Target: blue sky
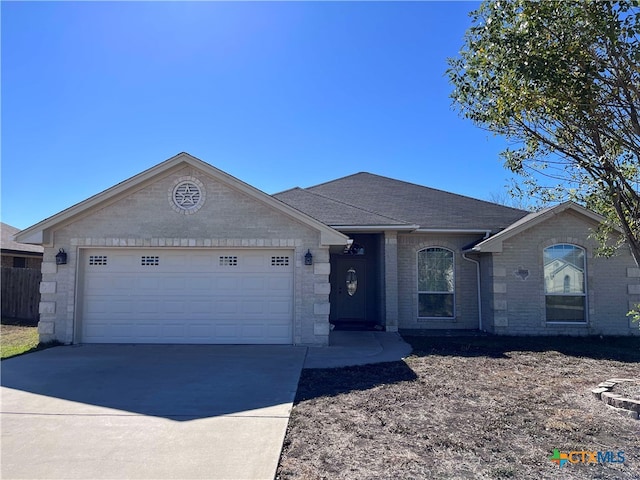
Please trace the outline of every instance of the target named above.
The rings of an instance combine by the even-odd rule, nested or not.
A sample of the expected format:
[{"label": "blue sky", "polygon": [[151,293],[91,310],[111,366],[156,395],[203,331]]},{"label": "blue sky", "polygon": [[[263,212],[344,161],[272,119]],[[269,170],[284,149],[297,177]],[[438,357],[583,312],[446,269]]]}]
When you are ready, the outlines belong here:
[{"label": "blue sky", "polygon": [[139,2],[133,3],[1,2],[2,78],[2,221],[23,229],[177,154],[183,150],[270,194],[296,186],[306,187],[363,170],[483,199],[505,191],[509,176],[498,156],[506,142],[460,118],[451,106],[446,59],[457,54],[476,2],[326,2],[230,2]]}]

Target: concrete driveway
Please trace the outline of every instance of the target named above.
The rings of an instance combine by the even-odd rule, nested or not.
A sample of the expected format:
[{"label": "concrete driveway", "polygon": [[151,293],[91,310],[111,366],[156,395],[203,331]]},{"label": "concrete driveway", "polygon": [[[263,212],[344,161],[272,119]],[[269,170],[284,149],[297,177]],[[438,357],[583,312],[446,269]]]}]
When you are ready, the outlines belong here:
[{"label": "concrete driveway", "polygon": [[2,361],[2,412],[1,475],[3,479],[24,478],[91,479],[139,478],[265,479],[274,477],[300,373],[307,349],[303,347],[278,346],[171,346],[84,345],[54,348]]}]

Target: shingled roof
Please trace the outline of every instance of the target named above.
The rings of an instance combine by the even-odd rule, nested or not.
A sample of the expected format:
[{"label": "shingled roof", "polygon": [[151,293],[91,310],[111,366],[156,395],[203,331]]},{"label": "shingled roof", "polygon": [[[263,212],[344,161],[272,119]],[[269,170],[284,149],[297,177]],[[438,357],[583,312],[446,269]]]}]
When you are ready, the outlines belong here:
[{"label": "shingled roof", "polygon": [[525,216],[529,212],[448,192],[365,172],[363,172],[307,188],[296,188],[273,195],[274,197],[330,226],[356,226],[391,225],[404,226],[415,225],[425,229],[482,230],[500,231]]},{"label": "shingled roof", "polygon": [[0,223],[0,242],[2,253],[18,253],[26,255],[42,255],[44,250],[43,246],[32,245],[16,242],[14,238],[15,234],[21,230],[17,228],[4,223]]}]

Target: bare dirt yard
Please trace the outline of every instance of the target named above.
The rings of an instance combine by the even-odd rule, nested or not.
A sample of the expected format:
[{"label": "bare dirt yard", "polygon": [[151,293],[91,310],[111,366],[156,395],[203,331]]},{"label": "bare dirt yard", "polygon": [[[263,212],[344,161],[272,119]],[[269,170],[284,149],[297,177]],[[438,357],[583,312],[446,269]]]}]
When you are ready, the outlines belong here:
[{"label": "bare dirt yard", "polygon": [[[640,479],[640,422],[618,414],[592,396],[590,390],[607,378],[640,378],[640,338],[405,337],[415,350],[405,361],[339,369],[303,370],[277,474],[277,479],[556,479]],[[603,452],[600,462],[588,461],[598,458],[577,454],[562,467],[550,460],[555,448],[561,453],[580,452]]]}]

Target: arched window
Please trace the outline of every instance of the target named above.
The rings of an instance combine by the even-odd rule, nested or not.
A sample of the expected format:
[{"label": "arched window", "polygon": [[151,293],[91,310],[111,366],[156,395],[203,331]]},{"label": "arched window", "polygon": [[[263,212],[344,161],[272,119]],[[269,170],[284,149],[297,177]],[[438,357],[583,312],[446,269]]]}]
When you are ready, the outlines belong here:
[{"label": "arched window", "polygon": [[419,251],[417,256],[418,282],[418,316],[425,318],[453,318],[455,301],[454,256],[452,251],[444,248],[438,247],[434,248],[427,248]]},{"label": "arched window", "polygon": [[546,307],[546,322],[586,322],[586,294],[585,275],[586,269],[585,250],[579,246],[568,244],[556,244],[544,249],[543,255],[544,267],[544,276]]}]

